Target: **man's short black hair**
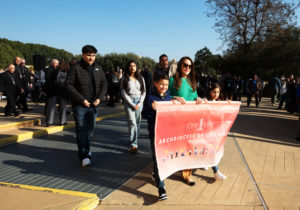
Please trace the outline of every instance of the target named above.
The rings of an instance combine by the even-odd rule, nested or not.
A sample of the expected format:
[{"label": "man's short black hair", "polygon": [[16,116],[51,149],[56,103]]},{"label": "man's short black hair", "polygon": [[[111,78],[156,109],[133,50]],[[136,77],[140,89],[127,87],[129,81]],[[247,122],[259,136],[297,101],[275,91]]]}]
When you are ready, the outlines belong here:
[{"label": "man's short black hair", "polygon": [[154,75],[154,80],[153,78],[154,82],[159,82],[161,80],[169,80],[169,77],[166,73],[162,72],[156,72]]},{"label": "man's short black hair", "polygon": [[169,57],[165,54],[163,54],[159,56],[159,62],[163,57],[167,57],[167,58]]},{"label": "man's short black hair", "polygon": [[85,45],[82,49],[82,53],[85,53],[83,54],[88,53],[95,53],[96,55],[97,51],[97,50],[94,46],[90,45]]}]

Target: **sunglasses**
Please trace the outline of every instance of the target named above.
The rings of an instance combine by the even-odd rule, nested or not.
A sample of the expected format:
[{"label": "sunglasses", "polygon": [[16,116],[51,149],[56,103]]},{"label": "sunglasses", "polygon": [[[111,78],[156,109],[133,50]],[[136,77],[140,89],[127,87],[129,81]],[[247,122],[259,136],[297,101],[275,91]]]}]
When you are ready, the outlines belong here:
[{"label": "sunglasses", "polygon": [[183,63],[183,67],[192,69],[192,65],[189,65],[185,63]]}]

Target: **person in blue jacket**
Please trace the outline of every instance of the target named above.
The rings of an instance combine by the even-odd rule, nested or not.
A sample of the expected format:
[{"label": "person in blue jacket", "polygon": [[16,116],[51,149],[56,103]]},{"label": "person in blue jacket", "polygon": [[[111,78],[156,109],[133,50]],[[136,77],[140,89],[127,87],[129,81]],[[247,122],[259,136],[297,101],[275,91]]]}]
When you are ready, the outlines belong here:
[{"label": "person in blue jacket", "polygon": [[148,122],[148,128],[149,134],[152,153],[152,157],[154,165],[154,175],[155,183],[158,188],[159,196],[159,200],[163,200],[167,199],[166,190],[165,191],[164,181],[160,179],[159,175],[158,174],[157,162],[155,154],[155,123],[156,117],[157,101],[170,101],[172,100],[169,94],[168,95],[169,78],[167,74],[160,73],[155,75],[154,80],[154,87],[155,87],[152,92],[148,95],[147,102],[145,108],[145,116]]}]

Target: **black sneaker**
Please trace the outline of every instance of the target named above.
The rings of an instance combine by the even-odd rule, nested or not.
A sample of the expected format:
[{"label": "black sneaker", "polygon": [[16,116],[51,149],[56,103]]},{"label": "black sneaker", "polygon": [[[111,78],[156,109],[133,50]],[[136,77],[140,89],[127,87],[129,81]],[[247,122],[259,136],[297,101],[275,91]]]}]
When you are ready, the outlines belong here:
[{"label": "black sneaker", "polygon": [[14,117],[16,117],[20,115],[21,114],[17,111],[15,112],[14,113]]},{"label": "black sneaker", "polygon": [[165,188],[160,187],[158,191],[159,193],[159,201],[165,200],[169,197],[167,197]]}]

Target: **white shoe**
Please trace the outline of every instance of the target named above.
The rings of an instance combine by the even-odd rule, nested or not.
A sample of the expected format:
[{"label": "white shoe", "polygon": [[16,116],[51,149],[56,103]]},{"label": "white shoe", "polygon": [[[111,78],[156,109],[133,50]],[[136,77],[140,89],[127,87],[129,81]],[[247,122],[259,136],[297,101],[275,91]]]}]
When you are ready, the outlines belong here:
[{"label": "white shoe", "polygon": [[208,169],[208,167],[204,167],[200,169],[207,171]]},{"label": "white shoe", "polygon": [[218,170],[215,174],[214,172],[214,176],[215,180],[223,180],[227,178],[226,176],[219,171]]},{"label": "white shoe", "polygon": [[82,167],[86,167],[91,165],[91,160],[88,158],[84,158],[82,161]]}]

